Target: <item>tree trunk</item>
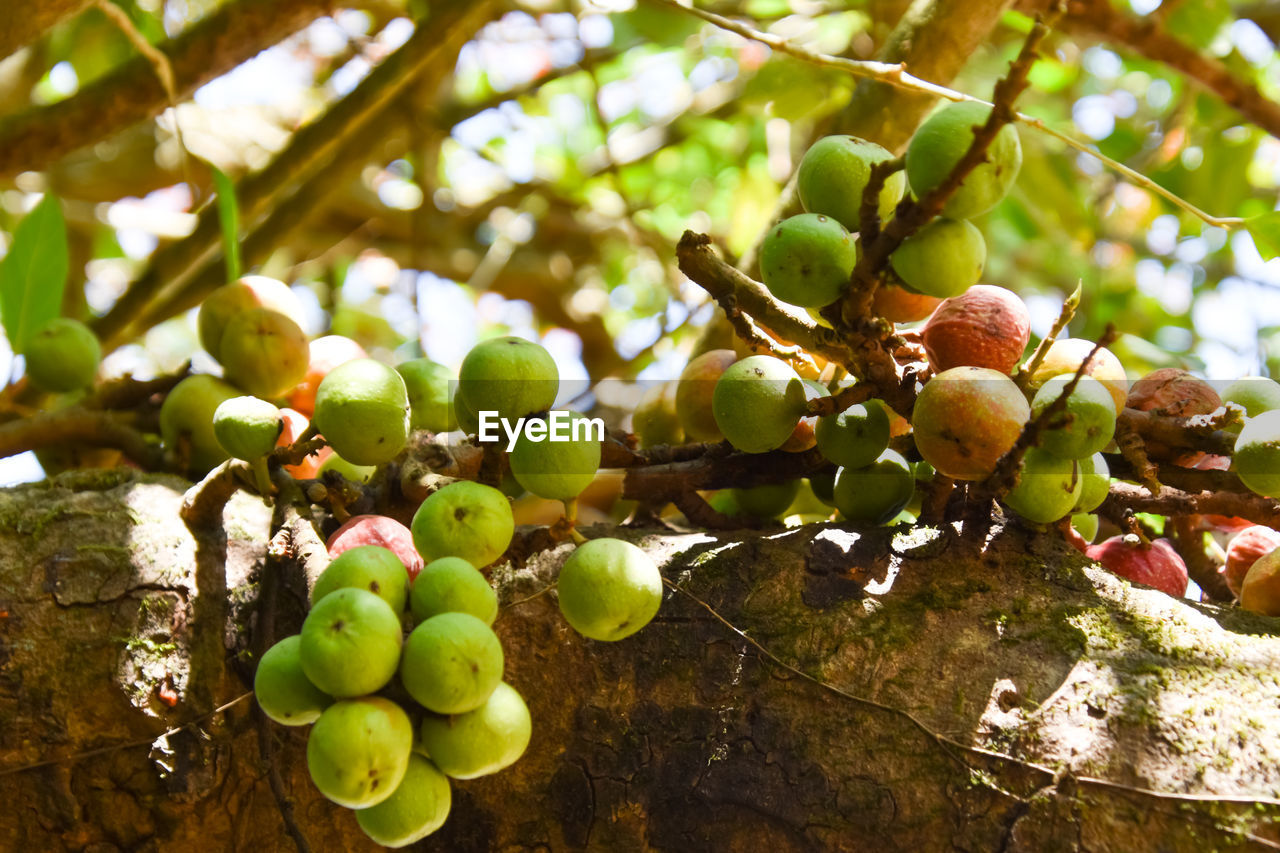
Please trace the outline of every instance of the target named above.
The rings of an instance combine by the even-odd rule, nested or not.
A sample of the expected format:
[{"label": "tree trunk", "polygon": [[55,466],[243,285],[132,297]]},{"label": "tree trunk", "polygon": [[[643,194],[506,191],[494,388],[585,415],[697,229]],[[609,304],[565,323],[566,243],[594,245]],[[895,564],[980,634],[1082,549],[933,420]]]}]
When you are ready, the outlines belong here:
[{"label": "tree trunk", "polygon": [[[455,784],[453,814],[422,850],[515,850],[1028,850],[1259,850],[1280,839],[1280,642],[1272,634],[1280,623],[1227,608],[1187,603],[1119,581],[1047,536],[996,524],[987,539],[928,529],[853,531],[829,525],[728,536],[648,530],[622,532],[652,553],[674,587],[655,622],[616,645],[586,641],[569,629],[546,590],[569,546],[493,575],[505,605],[496,625],[507,653],[507,678],[530,702],[535,733],[527,755],[503,774]],[[225,533],[191,534],[176,517],[186,483],[170,478],[99,470],[0,493],[0,815],[0,848],[15,850],[293,850],[263,761],[251,698],[210,715],[248,690],[243,652],[252,629],[270,516],[259,502],[238,496],[225,512]],[[271,725],[274,762],[312,850],[370,850],[350,813],[321,799],[307,778],[304,731]],[[275,613],[277,636],[296,630],[303,600],[297,578],[284,578]]]}]

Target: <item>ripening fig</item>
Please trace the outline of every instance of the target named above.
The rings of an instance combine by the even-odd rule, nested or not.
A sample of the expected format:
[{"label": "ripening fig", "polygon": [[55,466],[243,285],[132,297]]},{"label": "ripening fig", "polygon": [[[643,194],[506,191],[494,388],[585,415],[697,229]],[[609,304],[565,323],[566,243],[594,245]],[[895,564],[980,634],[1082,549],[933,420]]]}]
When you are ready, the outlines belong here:
[{"label": "ripening fig", "polygon": [[389,549],[376,545],[361,545],[344,551],[332,560],[315,582],[311,595],[313,605],[339,589],[348,588],[358,588],[366,590],[383,599],[397,615],[404,611],[408,598],[410,578],[400,558]]},{"label": "ripening fig", "polygon": [[87,387],[93,383],[101,358],[101,347],[97,338],[87,325],[71,318],[59,317],[48,322],[32,335],[23,352],[26,374],[35,385],[42,390],[53,392],[67,392]]},{"label": "ripening fig", "polygon": [[1227,386],[1221,393],[1222,403],[1234,403],[1244,408],[1247,417],[1254,417],[1265,412],[1280,408],[1280,384],[1270,378],[1258,376],[1247,376],[1236,380]]},{"label": "ripening fig", "polygon": [[930,316],[942,300],[936,297],[912,291],[904,287],[886,283],[876,289],[872,305],[872,313],[894,323],[908,323],[923,320]]},{"label": "ripening fig", "polygon": [[474,710],[484,704],[502,679],[504,659],[501,643],[496,635],[485,622],[468,613],[446,612],[429,618],[417,625],[406,640],[400,666],[401,682],[413,699],[430,711],[441,714],[459,714]]},{"label": "ripening fig", "polygon": [[186,473],[193,477],[200,477],[229,457],[214,433],[214,414],[223,402],[242,395],[237,389],[217,378],[202,373],[184,378],[168,393],[160,409],[159,418],[160,433],[165,447],[182,458],[185,453]]},{"label": "ripening fig", "polygon": [[968,221],[938,218],[904,240],[891,256],[892,269],[904,283],[920,293],[944,299],[960,295],[978,283],[984,269],[986,257],[986,244],[981,232]]},{"label": "ripening fig", "polygon": [[367,353],[356,341],[342,335],[326,335],[312,340],[308,346],[308,362],[304,379],[287,394],[287,405],[309,417],[314,413],[316,391],[326,375],[335,368],[349,361],[368,357]]},{"label": "ripening fig", "polygon": [[511,765],[522,756],[529,743],[532,730],[529,710],[520,694],[507,683],[501,682],[481,707],[467,713],[448,717],[429,715],[423,721],[420,729],[422,746],[433,762],[447,776],[457,779],[471,779],[497,772]]},{"label": "ripening fig", "polygon": [[498,599],[495,591],[483,574],[469,562],[459,557],[444,557],[434,560],[425,566],[414,581],[410,591],[410,606],[414,621],[419,623],[439,614],[449,612],[466,613],[479,619],[487,625],[492,625],[498,613]]},{"label": "ripening fig", "polygon": [[[1053,341],[1046,352],[1044,359],[1031,374],[1029,388],[1034,391],[1039,389],[1043,383],[1058,375],[1075,373],[1094,348],[1094,343],[1084,339],[1066,338]],[[1117,357],[1103,346],[1090,361],[1085,373],[1103,383],[1110,391],[1118,414],[1124,411],[1129,388],[1129,383],[1123,366]]]},{"label": "ripening fig", "polygon": [[860,467],[843,467],[838,470],[834,482],[833,495],[834,503],[844,517],[851,522],[864,522],[877,525],[886,523],[897,517],[910,502],[914,494],[915,480],[910,464],[896,451],[885,449],[871,464]]},{"label": "ripening fig", "polygon": [[337,558],[350,549],[362,546],[375,545],[391,550],[401,562],[412,582],[423,568],[423,560],[414,547],[411,531],[395,519],[378,515],[361,515],[350,518],[329,537],[326,544],[326,549],[331,560]]},{"label": "ripening fig", "polygon": [[632,431],[637,437],[640,447],[645,448],[661,445],[674,445],[682,443],[684,437],[677,406],[678,381],[668,381],[654,385],[646,390],[632,416]]},{"label": "ripening fig", "polygon": [[1088,557],[1114,573],[1131,581],[1148,585],[1177,598],[1184,597],[1189,581],[1187,567],[1181,557],[1166,539],[1154,539],[1149,546],[1142,545],[1134,535],[1112,537],[1100,543],[1089,546],[1086,552]]},{"label": "ripening fig", "polygon": [[1247,610],[1269,616],[1280,616],[1280,552],[1274,550],[1255,561],[1246,573],[1240,587],[1239,598],[1241,607]]},{"label": "ripening fig", "polygon": [[1030,317],[1026,306],[1018,296],[1005,288],[989,285],[975,285],[960,295],[944,300],[933,313],[922,329],[921,335],[928,359],[936,373],[962,366],[983,367],[1010,374],[1019,362],[1030,338]]},{"label": "ripening fig", "polygon": [[457,377],[448,367],[426,358],[420,358],[403,362],[395,367],[405,381],[411,408],[411,427],[413,431],[428,430],[434,433],[446,432],[459,428],[453,405]]},{"label": "ripening fig", "polygon": [[567,501],[575,498],[591,484],[600,465],[602,449],[602,430],[592,430],[593,420],[579,413],[557,412],[541,423],[546,428],[534,434],[544,434],[543,440],[535,442],[529,433],[534,424],[528,424],[518,437],[508,457],[511,473],[522,487],[534,495],[549,499]]},{"label": "ripening fig", "polygon": [[620,640],[643,628],[657,613],[662,599],[662,578],[653,560],[637,546],[619,539],[603,538],[588,541],[578,546],[561,568],[556,585],[561,613],[576,631],[591,639],[606,641]]},{"label": "ripening fig", "polygon": [[942,475],[959,480],[982,480],[991,474],[1001,456],[1013,447],[1030,416],[1030,408],[1021,390],[1007,375],[992,369],[977,367],[958,367],[937,374],[924,385],[917,399],[912,416],[914,442],[922,457]]},{"label": "ripening fig", "polygon": [[389,798],[397,789],[406,773],[413,744],[413,726],[404,710],[391,700],[375,696],[336,702],[322,713],[309,734],[307,745],[307,763],[312,780],[321,794],[337,804],[354,809],[369,808]]},{"label": "ripening fig", "polygon": [[1087,543],[1091,542],[1096,538],[1099,531],[1100,521],[1098,515],[1087,513],[1076,513],[1071,515],[1071,523],[1077,534]]},{"label": "ripening fig", "polygon": [[1280,532],[1264,525],[1252,525],[1236,533],[1228,542],[1225,555],[1225,564],[1221,570],[1227,585],[1233,594],[1239,597],[1242,584],[1249,570],[1257,560],[1280,547]]},{"label": "ripening fig", "polygon": [[[878,144],[847,135],[835,135],[822,138],[809,147],[798,166],[796,178],[798,195],[806,212],[831,217],[852,233],[860,231],[860,207],[872,166],[876,163],[892,159],[892,153]],[[879,196],[878,214],[883,222],[888,220],[905,191],[906,177],[900,169],[886,179]]]},{"label": "ripening fig", "polygon": [[410,526],[417,551],[428,562],[447,556],[459,556],[479,569],[493,562],[505,552],[514,534],[514,517],[507,497],[499,490],[483,484],[462,480],[447,485],[428,496],[417,510]]},{"label": "ripening fig", "polygon": [[375,466],[388,461],[396,455],[408,440],[409,404],[404,381],[393,369],[373,359],[356,359],[337,367],[326,376],[318,388],[313,424],[338,454],[353,464]]},{"label": "ripening fig", "polygon": [[456,395],[458,401],[465,400],[467,408],[477,416],[483,412],[496,412],[498,417],[514,422],[521,417],[548,411],[554,403],[559,389],[558,369],[549,352],[538,344],[515,336],[507,336],[484,341],[472,348],[461,364]]},{"label": "ripening fig", "polygon": [[1045,449],[1034,447],[1028,449],[1022,460],[1018,482],[1002,500],[1006,505],[1027,520],[1041,524],[1052,523],[1070,514],[1081,496],[1083,483],[1076,460],[1059,457]]},{"label": "ripening fig", "polygon": [[447,818],[451,807],[451,787],[448,779],[427,757],[411,752],[403,779],[392,795],[374,806],[356,810],[357,823],[369,838],[383,847],[398,848],[407,846],[425,838],[440,828]]},{"label": "ripening fig", "polygon": [[[809,415],[805,415],[800,418],[792,433],[779,449],[787,452],[799,453],[810,449],[817,445],[816,430],[818,417]],[[814,379],[802,378],[807,403],[831,395],[825,385]]]},{"label": "ripening fig", "polygon": [[273,450],[284,428],[283,418],[279,409],[271,403],[253,396],[240,396],[222,402],[214,412],[213,427],[216,438],[225,451],[234,458],[251,461],[264,456]]},{"label": "ripening fig", "polygon": [[837,220],[818,214],[807,213],[790,217],[771,228],[761,245],[759,262],[762,280],[771,293],[779,300],[798,306],[818,308],[835,302],[848,287],[857,258],[857,242]]},{"label": "ripening fig", "polygon": [[805,387],[801,379],[787,363],[771,356],[759,355],[743,359],[727,369],[716,384],[713,394],[713,412],[717,426],[726,439],[737,449],[749,453],[760,453],[779,448],[788,440],[804,412],[807,402]]},{"label": "ripening fig", "polygon": [[263,711],[269,718],[283,725],[292,726],[307,725],[318,719],[322,711],[333,703],[333,698],[323,692],[307,679],[301,667],[299,635],[292,635],[279,641],[264,653],[255,672],[254,681],[255,698]]},{"label": "ripening fig", "polygon": [[293,319],[271,309],[259,308],[234,317],[228,323],[222,337],[221,352],[225,378],[251,394],[261,397],[275,397],[289,391],[305,377],[309,355],[308,344],[305,334]]},{"label": "ripening fig", "polygon": [[316,602],[302,624],[300,653],[303,670],[311,682],[326,693],[339,699],[372,693],[382,688],[395,674],[400,658],[402,639],[400,617],[384,599],[365,589],[348,587],[335,590]]},{"label": "ripening fig", "polygon": [[[955,102],[944,105],[925,120],[912,137],[905,155],[906,172],[910,188],[918,199],[945,180],[972,144],[977,128],[987,121],[991,107],[974,102]],[[1009,124],[1001,128],[986,153],[986,160],[968,174],[957,191],[949,197],[942,214],[953,219],[969,219],[989,211],[1004,198],[1015,181],[1022,162],[1021,146],[1015,126]]]},{"label": "ripening fig", "polygon": [[216,289],[205,299],[200,308],[198,318],[198,331],[201,344],[208,353],[222,363],[222,339],[228,325],[235,318],[258,308],[269,308],[289,318],[303,316],[303,308],[299,299],[283,282],[264,276],[250,275]]},{"label": "ripening fig", "polygon": [[[1081,459],[1099,452],[1111,442],[1115,432],[1117,417],[1113,399],[1108,389],[1101,382],[1088,376],[1082,376],[1057,415],[1052,416],[1048,425],[1041,433],[1041,446],[1056,455],[1068,459]],[[1031,404],[1032,418],[1037,417],[1057,400],[1075,376],[1065,374],[1046,381],[1034,397]]]},{"label": "ripening fig", "polygon": [[1104,456],[1100,452],[1078,460],[1082,483],[1082,487],[1080,497],[1073,511],[1077,513],[1091,513],[1098,508],[1107,497],[1110,487],[1110,476],[1109,467]]},{"label": "ripening fig", "polygon": [[800,482],[797,478],[780,482],[744,488],[736,488],[729,490],[739,511],[743,514],[757,519],[769,519],[778,517],[790,507],[799,491]]},{"label": "ripening fig", "polygon": [[1168,416],[1183,417],[1212,413],[1223,404],[1217,392],[1206,382],[1193,376],[1187,371],[1176,368],[1161,368],[1146,375],[1134,382],[1127,396],[1126,406],[1143,411],[1157,411]]},{"label": "ripening fig", "polygon": [[705,442],[715,442],[724,439],[714,418],[713,403],[714,388],[723,373],[739,359],[733,349],[718,349],[706,352],[692,359],[686,366],[679,377],[676,394],[676,408],[680,423],[687,438],[692,441]]},{"label": "ripening fig", "polygon": [[889,445],[890,429],[888,413],[882,401],[872,399],[863,403],[854,405],[841,412],[819,418],[815,431],[818,448],[824,457],[838,466],[849,468],[861,468],[874,462]]},{"label": "ripening fig", "polygon": [[1252,418],[1245,424],[1235,442],[1231,467],[1247,488],[1260,495],[1273,498],[1280,497],[1280,410],[1274,410]]}]

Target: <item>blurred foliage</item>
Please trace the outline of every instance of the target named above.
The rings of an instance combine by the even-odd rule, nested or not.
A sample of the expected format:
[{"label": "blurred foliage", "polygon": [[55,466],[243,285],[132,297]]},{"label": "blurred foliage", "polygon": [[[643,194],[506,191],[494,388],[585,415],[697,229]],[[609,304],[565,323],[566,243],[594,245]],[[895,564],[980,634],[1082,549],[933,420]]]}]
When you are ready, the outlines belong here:
[{"label": "blurred foliage", "polygon": [[[606,3],[531,4],[487,25],[465,48],[445,85],[423,85],[403,125],[332,193],[257,271],[286,278],[304,295],[308,331],[348,334],[382,357],[420,351],[455,365],[475,338],[505,333],[544,337],[558,358],[593,376],[675,376],[712,315],[704,295],[674,270],[674,243],[686,228],[707,232],[734,258],[747,251],[773,216],[783,185],[823,119],[847,105],[856,81],[841,73],[779,55],[669,8],[616,0]],[[987,281],[1016,289],[1030,302],[1036,332],[1045,332],[1064,294],[1082,281],[1085,305],[1069,334],[1092,338],[1112,321],[1125,333],[1116,348],[1132,371],[1180,363],[1220,377],[1269,370],[1280,356],[1280,266],[1264,263],[1248,234],[1213,229],[1032,130],[1021,128],[1026,163],[1012,196],[978,222],[990,245]],[[1020,107],[1097,147],[1216,216],[1252,217],[1273,211],[1280,179],[1280,144],[1171,69],[1112,48],[1055,33]],[[207,176],[183,171],[171,113],[66,159],[47,175],[20,175],[0,192],[0,249],[48,185],[60,193],[70,229],[71,287],[85,287],[80,313],[100,315],[143,270],[156,247],[181,238],[210,194]],[[403,40],[422,4],[371,1],[326,18],[201,91],[177,112],[187,147],[233,177],[260,169],[283,149],[293,128],[315,119]],[[0,108],[10,113],[64,99],[134,54],[127,40],[101,13],[87,12],[0,64]],[[888,25],[872,16],[887,3],[747,0],[713,5],[816,51],[864,55]],[[1279,89],[1275,45],[1251,22],[1236,20],[1227,0],[1175,3],[1163,26],[1271,95]],[[985,97],[1020,44],[1028,19],[1012,11],[953,87]],[[147,373],[194,353],[186,316],[111,358],[109,368]],[[120,0],[135,27],[155,44],[220,4],[190,0]],[[1154,13],[1135,1],[1132,14]]]}]

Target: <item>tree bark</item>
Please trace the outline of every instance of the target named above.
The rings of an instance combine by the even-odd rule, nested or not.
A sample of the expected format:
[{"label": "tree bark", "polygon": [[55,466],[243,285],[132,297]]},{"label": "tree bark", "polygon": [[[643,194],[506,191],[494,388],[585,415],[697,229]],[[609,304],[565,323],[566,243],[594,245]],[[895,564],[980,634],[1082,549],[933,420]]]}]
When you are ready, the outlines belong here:
[{"label": "tree bark", "polygon": [[[454,785],[453,814],[421,850],[565,849],[616,850],[1247,850],[1280,840],[1280,766],[1274,758],[1280,732],[1280,622],[1225,608],[1183,602],[1118,580],[1052,538],[996,521],[988,537],[927,528],[857,531],[829,525],[728,535],[649,530],[587,531],[633,539],[655,557],[672,586],[657,619],[634,637],[612,645],[584,640],[566,626],[548,589],[569,545],[492,574],[505,606],[496,624],[507,654],[507,678],[529,700],[535,733],[527,755],[502,774]],[[244,695],[269,516],[262,504],[241,495],[227,508],[222,529],[191,534],[177,519],[184,481],[122,471],[77,473],[0,493],[0,792],[0,848],[39,850],[292,850],[259,750],[251,698],[211,716],[210,710]],[[276,765],[312,850],[372,850],[350,813],[321,799],[306,776],[304,731],[271,725]],[[274,617],[278,637],[296,630],[305,598],[300,578],[284,576]]]}]

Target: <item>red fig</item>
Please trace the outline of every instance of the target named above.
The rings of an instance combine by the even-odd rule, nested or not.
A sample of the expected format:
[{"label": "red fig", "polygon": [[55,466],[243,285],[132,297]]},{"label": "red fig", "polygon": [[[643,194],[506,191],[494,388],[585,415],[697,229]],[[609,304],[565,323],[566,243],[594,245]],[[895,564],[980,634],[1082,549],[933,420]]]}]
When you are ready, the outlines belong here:
[{"label": "red fig", "polygon": [[1115,536],[1089,547],[1086,551],[1088,557],[1114,573],[1131,581],[1153,587],[1172,596],[1180,598],[1185,595],[1189,579],[1188,571],[1185,563],[1166,538],[1153,540],[1148,547],[1127,542],[1125,536]]},{"label": "red fig", "polygon": [[1244,579],[1249,570],[1257,560],[1280,547],[1280,533],[1264,525],[1254,525],[1244,529],[1231,538],[1226,549],[1226,562],[1221,570],[1228,587],[1239,598]]}]

